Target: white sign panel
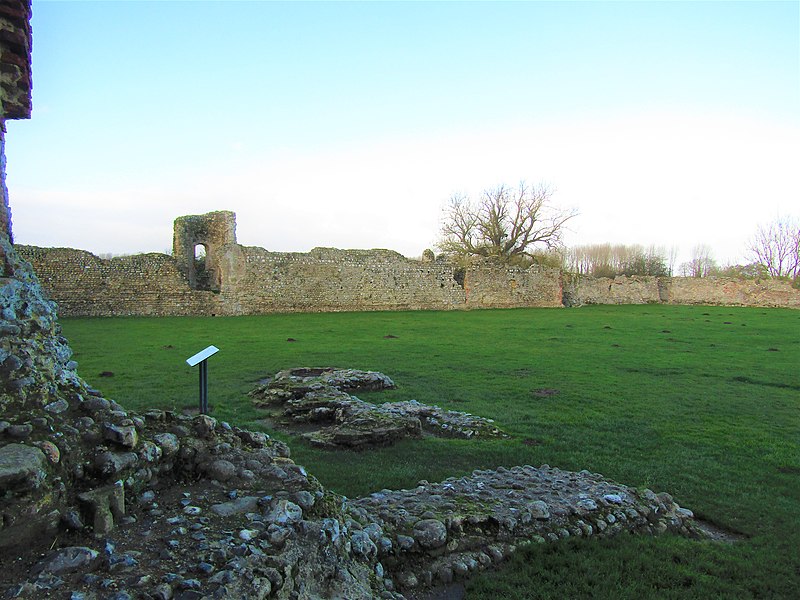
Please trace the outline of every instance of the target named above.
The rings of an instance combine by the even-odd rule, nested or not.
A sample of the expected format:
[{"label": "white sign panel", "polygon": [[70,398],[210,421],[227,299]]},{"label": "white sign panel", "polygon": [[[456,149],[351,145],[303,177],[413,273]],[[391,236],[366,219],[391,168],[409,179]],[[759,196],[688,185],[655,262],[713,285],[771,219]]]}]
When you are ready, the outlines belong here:
[{"label": "white sign panel", "polygon": [[194,366],[211,356],[217,353],[220,350],[216,347],[212,345],[192,356],[186,360],[186,361],[189,366]]}]

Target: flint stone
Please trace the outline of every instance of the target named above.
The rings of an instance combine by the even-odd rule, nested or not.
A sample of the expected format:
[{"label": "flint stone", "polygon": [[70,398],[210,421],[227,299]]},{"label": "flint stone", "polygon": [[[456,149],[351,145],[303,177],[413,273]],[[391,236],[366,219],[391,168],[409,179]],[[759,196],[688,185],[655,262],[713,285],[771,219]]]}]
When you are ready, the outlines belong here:
[{"label": "flint stone", "polygon": [[142,442],[140,449],[140,453],[143,459],[148,462],[157,462],[161,457],[163,453],[162,449],[158,446],[152,442],[145,440],[147,441]]},{"label": "flint stone", "polygon": [[377,554],[377,547],[365,531],[355,531],[351,537],[351,546],[354,554],[362,556],[368,559],[374,558]]},{"label": "flint stone", "polygon": [[56,401],[45,406],[44,410],[52,414],[58,414],[62,413],[68,409],[69,405],[67,401],[63,399],[60,399]]},{"label": "flint stone", "polygon": [[44,453],[38,448],[22,444],[13,443],[0,448],[0,490],[7,490],[19,488],[32,490],[38,488],[47,475],[44,469],[47,460]]},{"label": "flint stone", "polygon": [[207,465],[205,470],[207,475],[212,479],[222,482],[226,482],[236,476],[236,466],[228,460],[220,459],[213,461]]},{"label": "flint stone", "polygon": [[241,513],[254,512],[258,510],[258,502],[259,498],[254,496],[246,496],[227,502],[211,506],[210,510],[215,514],[222,517],[226,517]]},{"label": "flint stone", "polygon": [[281,499],[277,503],[267,519],[271,521],[282,525],[296,523],[302,519],[303,513],[302,509],[296,504],[285,499]]},{"label": "flint stone", "polygon": [[137,454],[132,452],[120,453],[106,452],[102,452],[95,457],[94,462],[95,468],[104,475],[113,475],[135,465],[139,458]]},{"label": "flint stone", "polygon": [[60,458],[61,456],[59,448],[52,442],[48,440],[38,441],[33,444],[43,451],[51,463],[56,464],[60,462]]},{"label": "flint stone", "polygon": [[42,573],[49,574],[57,574],[75,571],[82,569],[96,561],[99,555],[97,551],[87,547],[71,547],[63,548],[34,566],[31,572],[35,575]]},{"label": "flint stone", "polygon": [[294,500],[302,509],[307,510],[313,507],[316,500],[313,494],[305,490],[301,490],[294,495]]},{"label": "flint stone", "polygon": [[109,401],[103,398],[96,395],[94,395],[85,399],[82,406],[89,411],[95,413],[95,412],[106,411],[110,409],[111,405]]},{"label": "flint stone", "polygon": [[535,519],[540,520],[546,520],[550,518],[549,509],[547,505],[544,501],[539,500],[531,503],[530,508],[531,512],[531,516]]},{"label": "flint stone", "polygon": [[161,433],[153,437],[153,439],[160,447],[165,457],[171,456],[177,453],[180,447],[180,443],[178,437],[172,433]]},{"label": "flint stone", "polygon": [[103,437],[107,440],[128,448],[133,448],[137,445],[138,439],[138,435],[135,427],[131,425],[127,426],[120,426],[109,424],[105,424],[103,432]]},{"label": "flint stone", "polygon": [[29,437],[33,431],[33,426],[27,422],[26,424],[22,424],[12,425],[7,429],[7,434],[11,437],[18,439],[25,439]]},{"label": "flint stone", "polygon": [[401,550],[406,551],[411,549],[414,545],[414,538],[405,535],[399,534],[396,539],[398,545]]},{"label": "flint stone", "polygon": [[428,549],[433,549],[441,547],[446,543],[447,537],[447,530],[445,525],[441,522],[435,519],[424,519],[415,524],[413,530],[413,537],[421,547]]},{"label": "flint stone", "polygon": [[194,420],[194,428],[196,433],[201,437],[207,438],[212,437],[217,424],[217,420],[207,415],[198,415]]}]

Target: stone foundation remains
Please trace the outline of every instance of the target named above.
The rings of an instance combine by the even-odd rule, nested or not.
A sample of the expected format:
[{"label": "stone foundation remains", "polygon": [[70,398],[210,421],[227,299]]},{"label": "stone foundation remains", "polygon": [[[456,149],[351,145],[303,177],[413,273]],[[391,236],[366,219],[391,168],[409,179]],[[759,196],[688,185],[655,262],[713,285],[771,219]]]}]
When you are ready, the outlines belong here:
[{"label": "stone foundation remains", "polygon": [[300,434],[313,445],[331,449],[362,449],[389,445],[408,437],[419,438],[424,434],[442,437],[469,439],[478,438],[509,437],[490,420],[459,411],[446,410],[436,406],[428,406],[415,401],[387,402],[376,406],[349,394],[360,390],[379,391],[395,388],[394,381],[380,372],[327,368],[297,368],[282,371],[250,392],[255,405],[268,411],[274,424],[294,432],[299,429],[312,429]]}]

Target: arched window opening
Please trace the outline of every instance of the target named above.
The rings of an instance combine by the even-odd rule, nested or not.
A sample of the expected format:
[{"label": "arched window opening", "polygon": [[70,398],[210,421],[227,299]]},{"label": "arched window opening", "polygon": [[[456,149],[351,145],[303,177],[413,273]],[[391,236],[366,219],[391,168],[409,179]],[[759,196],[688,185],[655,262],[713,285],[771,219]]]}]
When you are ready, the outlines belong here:
[{"label": "arched window opening", "polygon": [[207,250],[205,244],[196,244],[194,247],[194,253],[195,271],[198,273],[204,271],[206,268],[206,258]]},{"label": "arched window opening", "polygon": [[214,278],[210,268],[211,265],[208,263],[207,248],[205,244],[200,243],[194,245],[194,277],[195,289],[206,290],[210,290],[214,289]]}]

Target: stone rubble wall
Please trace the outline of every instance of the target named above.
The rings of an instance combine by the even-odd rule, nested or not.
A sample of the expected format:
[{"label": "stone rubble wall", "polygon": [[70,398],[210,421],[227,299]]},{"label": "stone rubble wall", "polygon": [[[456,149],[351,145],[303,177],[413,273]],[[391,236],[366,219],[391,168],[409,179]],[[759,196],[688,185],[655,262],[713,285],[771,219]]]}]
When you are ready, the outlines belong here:
[{"label": "stone rubble wall", "polygon": [[81,250],[17,245],[19,255],[32,263],[47,293],[58,305],[62,316],[126,316],[237,315],[285,312],[319,312],[385,310],[437,310],[489,308],[581,306],[587,304],[641,304],[652,303],[730,305],[800,308],[800,291],[784,281],[769,279],[618,277],[614,278],[564,277],[555,269],[505,267],[484,261],[464,271],[461,283],[457,280],[457,266],[447,261],[415,261],[390,250],[347,250],[316,248],[307,253],[284,253],[230,243],[214,250],[221,283],[219,292],[192,289],[186,274],[172,256],[154,253],[105,259]]},{"label": "stone rubble wall", "polygon": [[800,289],[795,288],[787,281],[770,279],[746,280],[731,278],[673,278],[669,290],[669,302],[673,304],[702,304],[800,308]]},{"label": "stone rubble wall", "polygon": [[390,250],[345,250],[317,248],[308,253],[282,253],[228,243],[215,251],[221,284],[219,293],[193,289],[173,257],[155,253],[107,259],[79,250],[18,245],[16,250],[35,267],[42,285],[59,307],[61,316],[109,316],[236,315],[284,312],[313,312],[387,310],[437,310],[561,305],[561,282],[558,270],[520,269],[482,264],[468,269],[464,275],[463,286],[455,280],[457,266],[443,261],[427,262],[408,259]]},{"label": "stone rubble wall", "polygon": [[718,277],[699,278],[683,277],[666,278],[652,277],[629,277],[621,276],[612,278],[575,277],[564,283],[564,305],[577,306],[591,304],[633,304],[664,303],[680,305],[713,305],[800,308],[800,289],[793,288],[790,282],[776,279],[742,279]]},{"label": "stone rubble wall", "polygon": [[171,316],[212,314],[215,301],[213,292],[191,290],[184,276],[180,273],[174,260],[168,255],[154,253],[114,258],[106,260],[84,251],[65,248],[40,248],[32,246],[16,245],[17,252],[34,267],[42,286],[58,304],[59,314],[66,316]]},{"label": "stone rubble wall", "polygon": [[[31,95],[32,84],[31,61],[32,34],[30,25],[31,9],[31,0],[4,0],[0,5],[0,235],[4,235],[13,241],[11,222],[11,215],[6,186],[5,169],[6,164],[4,147],[5,121],[9,119],[26,119],[30,117],[32,104]],[[8,269],[4,259],[4,253],[0,250],[0,264],[3,274],[7,274]]]},{"label": "stone rubble wall", "polygon": [[28,119],[31,114],[31,90],[32,86],[31,65],[32,34],[30,25],[31,9],[30,0],[4,0],[0,6],[0,113],[4,119]]}]

